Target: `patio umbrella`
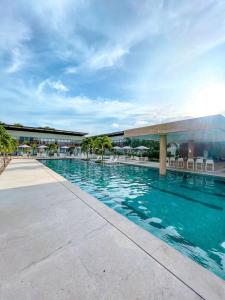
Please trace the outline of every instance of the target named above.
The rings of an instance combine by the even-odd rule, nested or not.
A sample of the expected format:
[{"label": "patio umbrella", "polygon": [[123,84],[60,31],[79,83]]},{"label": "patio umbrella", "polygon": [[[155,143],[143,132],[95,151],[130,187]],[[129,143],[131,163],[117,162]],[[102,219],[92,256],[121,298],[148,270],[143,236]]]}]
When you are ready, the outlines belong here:
[{"label": "patio umbrella", "polygon": [[122,148],[118,146],[114,146],[113,148],[115,151],[115,156],[117,151],[117,150],[121,150]]},{"label": "patio umbrella", "polygon": [[[150,148],[143,146],[139,146],[134,149],[142,151],[144,150],[148,150]],[[142,155],[141,156],[142,158]]]},{"label": "patio umbrella", "polygon": [[19,145],[18,149],[19,148],[23,149],[22,150],[22,154],[24,149],[28,149],[32,148],[28,145],[25,144]]},{"label": "patio umbrella", "polygon": [[121,149],[127,151],[127,156],[129,151],[130,150],[134,149],[130,146],[124,146],[126,147],[122,147]]},{"label": "patio umbrella", "polygon": [[32,148],[28,145],[24,144],[23,145],[19,145],[19,148],[25,149],[26,148]]},{"label": "patio umbrella", "polygon": [[139,146],[134,149],[141,150],[148,150],[150,148],[143,146]]},{"label": "patio umbrella", "polygon": [[49,148],[45,145],[41,145],[37,147],[40,149],[42,149]]}]

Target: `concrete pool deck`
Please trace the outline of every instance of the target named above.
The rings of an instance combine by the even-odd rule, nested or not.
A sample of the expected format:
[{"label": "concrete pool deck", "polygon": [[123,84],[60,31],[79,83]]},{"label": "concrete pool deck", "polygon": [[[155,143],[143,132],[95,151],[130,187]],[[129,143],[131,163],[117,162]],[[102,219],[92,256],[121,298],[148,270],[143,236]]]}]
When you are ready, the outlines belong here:
[{"label": "concrete pool deck", "polygon": [[30,299],[118,299],[180,299],[225,299],[225,281],[216,276],[155,237],[106,206],[96,199],[40,163],[33,159],[14,159],[7,167],[0,177],[0,300],[15,299],[19,300]]}]

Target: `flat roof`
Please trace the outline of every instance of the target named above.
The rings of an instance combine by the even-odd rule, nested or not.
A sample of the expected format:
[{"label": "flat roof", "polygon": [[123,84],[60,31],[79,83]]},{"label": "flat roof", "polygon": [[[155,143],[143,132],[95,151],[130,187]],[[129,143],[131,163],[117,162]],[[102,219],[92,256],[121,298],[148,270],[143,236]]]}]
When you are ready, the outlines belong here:
[{"label": "flat roof", "polygon": [[23,126],[6,124],[2,124],[5,128],[7,130],[14,130],[18,131],[35,132],[44,133],[59,134],[76,136],[83,136],[87,134],[87,133],[75,131],[62,130],[51,128],[37,127]]},{"label": "flat roof", "polygon": [[172,133],[180,132],[201,131],[205,131],[211,129],[217,129],[224,130],[225,132],[225,117],[221,115],[211,115],[213,116],[208,116],[204,117],[194,118],[183,120],[166,123],[159,124],[148,126],[137,128],[126,130],[124,132],[125,137],[130,137],[146,135],[156,135]]},{"label": "flat roof", "polygon": [[124,135],[124,131],[119,131],[115,132],[102,134],[96,135],[91,137],[97,137],[106,136],[111,137]]}]

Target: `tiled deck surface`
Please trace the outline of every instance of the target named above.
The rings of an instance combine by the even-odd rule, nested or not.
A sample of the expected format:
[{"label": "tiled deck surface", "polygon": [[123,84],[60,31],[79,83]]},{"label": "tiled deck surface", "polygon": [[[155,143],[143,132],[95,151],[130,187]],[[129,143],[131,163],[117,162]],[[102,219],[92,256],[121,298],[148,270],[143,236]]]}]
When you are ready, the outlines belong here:
[{"label": "tiled deck surface", "polygon": [[0,300],[15,299],[19,300],[30,299],[46,300],[57,299],[111,299],[121,300],[126,299],[177,299],[181,300],[202,299],[225,299],[225,286],[224,281],[203,268],[128,220],[46,167],[34,160],[19,160],[12,161],[0,177]]}]

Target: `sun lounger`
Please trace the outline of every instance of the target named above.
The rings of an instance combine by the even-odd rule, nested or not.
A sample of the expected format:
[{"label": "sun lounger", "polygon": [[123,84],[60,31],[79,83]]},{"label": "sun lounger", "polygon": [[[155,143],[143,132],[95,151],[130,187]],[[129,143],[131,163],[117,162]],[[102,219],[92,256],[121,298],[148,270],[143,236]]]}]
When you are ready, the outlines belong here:
[{"label": "sun lounger", "polygon": [[178,158],[177,163],[177,167],[180,168],[184,168],[184,159],[182,158]]},{"label": "sun lounger", "polygon": [[205,170],[205,171],[210,172],[214,172],[214,161],[212,159],[208,159],[207,161],[206,159]]},{"label": "sun lounger", "polygon": [[204,163],[202,158],[197,158],[196,161],[195,166],[195,170],[198,171],[203,171],[203,169]]},{"label": "sun lounger", "polygon": [[112,164],[118,162],[118,159],[116,158],[111,157],[111,158],[105,161],[105,163],[110,164]]},{"label": "sun lounger", "polygon": [[194,159],[190,158],[187,160],[187,169],[192,170],[194,170],[195,164],[194,163]]},{"label": "sun lounger", "polygon": [[169,166],[173,168],[177,167],[176,166],[176,161],[174,157],[171,157],[170,159]]}]

